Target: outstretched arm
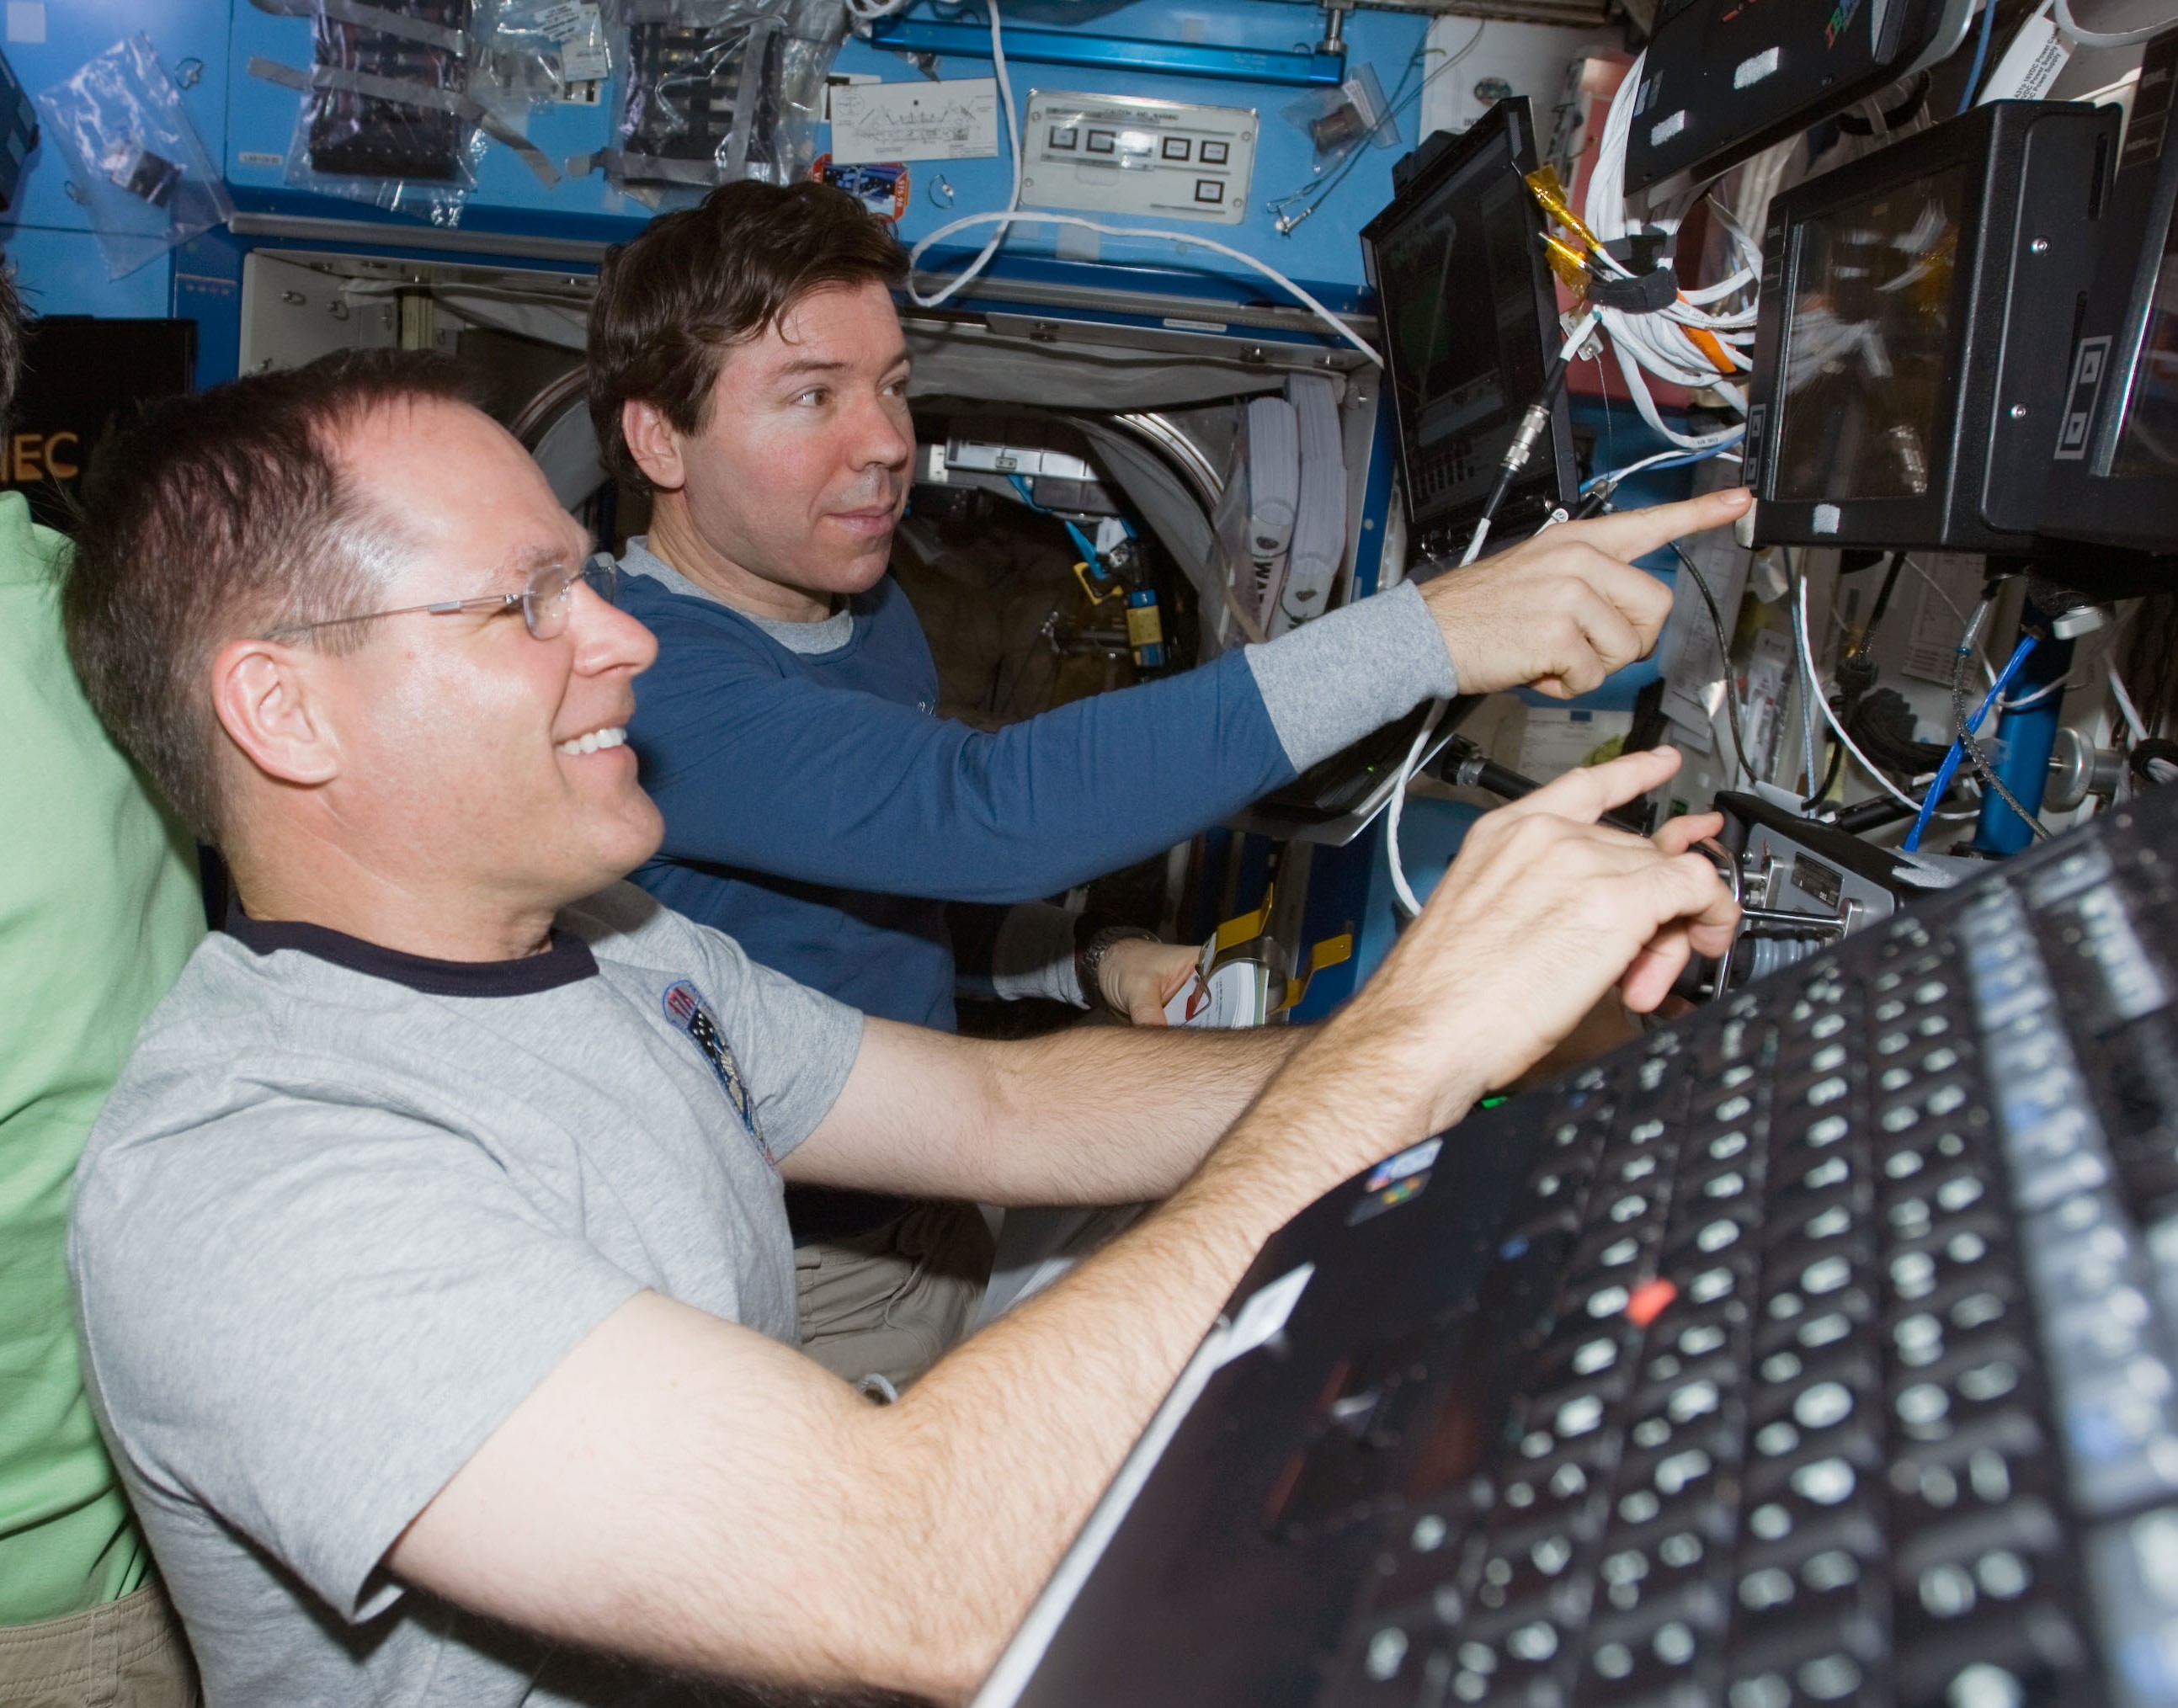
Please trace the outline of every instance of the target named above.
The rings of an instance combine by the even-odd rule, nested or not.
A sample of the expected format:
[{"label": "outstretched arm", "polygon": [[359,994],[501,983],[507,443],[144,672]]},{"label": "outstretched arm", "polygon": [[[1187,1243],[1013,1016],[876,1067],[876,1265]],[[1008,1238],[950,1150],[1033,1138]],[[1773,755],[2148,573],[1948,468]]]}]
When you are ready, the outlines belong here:
[{"label": "outstretched arm", "polygon": [[1032,1040],[1005,1043],[970,1039],[869,1018],[851,1076],[824,1121],[780,1165],[787,1179],[802,1183],[1012,1205],[1115,1205],[1166,1197],[1186,1178],[1307,1035],[1301,1027],[1223,1032],[1164,1028],[1075,1027]]},{"label": "outstretched arm", "polygon": [[1049,895],[1172,847],[1293,778],[1297,771],[1452,684],[1451,661],[1419,596],[1410,589],[1335,614],[1271,647],[1229,655],[1195,671],[1064,705],[1023,722],[987,732],[884,698],[780,672],[731,613],[646,589],[622,599],[659,633],[662,663],[639,686],[630,736],[643,762],[643,782],[665,813],[664,857],[750,869],[813,884],[949,901],[1010,903]]},{"label": "outstretched arm", "polygon": [[777,674],[728,613],[646,589],[624,599],[660,632],[664,663],[640,685],[632,736],[643,760],[643,780],[665,815],[665,858],[747,868],[802,882],[949,901],[1012,902],[1050,894],[1171,846],[1227,817],[1426,698],[1535,683],[1548,693],[1577,694],[1653,649],[1672,601],[1661,583],[1626,562],[1683,534],[1729,523],[1746,506],[1744,493],[1726,493],[1554,528],[1472,567],[1345,607],[1280,638],[1187,673],[1070,704],[1009,728],[986,733],[888,701]]},{"label": "outstretched arm", "polygon": [[520,1405],[410,1525],[387,1557],[396,1576],[484,1613],[566,1639],[700,1671],[822,1688],[890,1687],[958,1701],[972,1689],[1263,1240],[1308,1202],[1355,1169],[1457,1120],[1484,1087],[1511,1080],[1617,980],[1629,1005],[1654,1006],[1690,949],[1721,950],[1733,911],[1709,862],[1684,850],[1714,819],[1677,820],[1649,841],[1595,827],[1598,813],[1663,781],[1677,761],[1666,751],[1576,773],[1482,821],[1420,919],[1361,995],[1304,1044],[1202,1164],[1155,1213],[1069,1276],[951,1353],[893,1407],[875,1408],[790,1350],[655,1295],[640,1295],[605,1321]]}]

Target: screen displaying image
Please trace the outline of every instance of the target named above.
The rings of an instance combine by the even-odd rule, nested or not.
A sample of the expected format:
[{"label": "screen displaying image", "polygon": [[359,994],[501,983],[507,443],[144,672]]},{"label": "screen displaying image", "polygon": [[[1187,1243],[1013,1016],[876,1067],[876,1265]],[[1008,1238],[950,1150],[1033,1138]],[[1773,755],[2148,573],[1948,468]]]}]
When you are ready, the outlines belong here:
[{"label": "screen displaying image", "polygon": [[2145,332],[2132,375],[2112,473],[2119,477],[2168,475],[2178,470],[2178,215],[2165,236]]},{"label": "screen displaying image", "polygon": [[[1534,278],[1538,212],[1513,164],[1508,145],[1489,148],[1413,211],[1376,246],[1377,271],[1412,515],[1417,528],[1437,527],[1464,508],[1480,510],[1520,417],[1541,389],[1545,371]],[[1555,493],[1556,474],[1544,446],[1508,498],[1508,515],[1527,496]]]},{"label": "screen displaying image", "polygon": [[1791,309],[1785,338],[1781,425],[1774,494],[1787,501],[1919,497],[1929,490],[1932,464],[1941,453],[1934,441],[1948,345],[1956,256],[1965,195],[1965,167],[1949,167],[1808,222],[1799,227]]}]

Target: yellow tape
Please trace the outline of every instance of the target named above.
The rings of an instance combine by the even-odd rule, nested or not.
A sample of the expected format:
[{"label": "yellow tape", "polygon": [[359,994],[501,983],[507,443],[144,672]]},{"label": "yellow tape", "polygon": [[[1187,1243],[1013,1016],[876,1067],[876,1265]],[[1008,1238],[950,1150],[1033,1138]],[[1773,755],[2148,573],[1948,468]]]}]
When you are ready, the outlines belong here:
[{"label": "yellow tape", "polygon": [[1575,233],[1591,251],[1603,253],[1603,244],[1584,222],[1573,211],[1562,183],[1554,167],[1544,166],[1525,175],[1524,181],[1540,205],[1553,221]]},{"label": "yellow tape", "polygon": [[1072,567],[1074,573],[1090,604],[1093,606],[1112,599],[1122,597],[1123,589],[1116,584],[1108,590],[1101,594],[1096,590],[1090,578],[1088,567],[1086,561],[1077,561]]},{"label": "yellow tape", "polygon": [[1302,977],[1288,980],[1284,998],[1277,1012],[1291,1009],[1300,1004],[1315,974],[1351,958],[1354,950],[1354,939],[1350,933],[1343,933],[1318,942],[1311,951],[1306,967]]},{"label": "yellow tape", "polygon": [[1559,280],[1577,299],[1584,299],[1589,282],[1589,273],[1585,260],[1580,252],[1547,232],[1541,237],[1546,253],[1546,260]]},{"label": "yellow tape", "polygon": [[1261,935],[1271,913],[1274,898],[1272,891],[1267,890],[1263,903],[1256,911],[1226,921],[1218,928],[1213,940],[1216,952],[1220,952]]},{"label": "yellow tape", "polygon": [[1159,608],[1155,605],[1130,606],[1127,611],[1127,629],[1130,647],[1139,649],[1162,644],[1163,638]]}]

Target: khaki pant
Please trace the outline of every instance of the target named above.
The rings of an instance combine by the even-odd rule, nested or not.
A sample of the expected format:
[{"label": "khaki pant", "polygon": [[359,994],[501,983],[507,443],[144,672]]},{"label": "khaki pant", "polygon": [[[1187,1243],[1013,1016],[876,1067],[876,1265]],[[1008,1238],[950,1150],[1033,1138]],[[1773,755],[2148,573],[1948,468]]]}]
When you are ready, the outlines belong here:
[{"label": "khaki pant", "polygon": [[0,1704],[8,1708],[196,1708],[200,1701],[195,1669],[179,1623],[162,1588],[154,1581],[121,1599],[84,1612],[25,1626],[0,1627]]},{"label": "khaki pant", "polygon": [[852,1382],[873,1375],[904,1388],[974,1328],[991,1272],[993,1245],[988,1222],[974,1205],[924,1204],[865,1234],[796,1248],[795,1257],[802,1349],[824,1366]]}]

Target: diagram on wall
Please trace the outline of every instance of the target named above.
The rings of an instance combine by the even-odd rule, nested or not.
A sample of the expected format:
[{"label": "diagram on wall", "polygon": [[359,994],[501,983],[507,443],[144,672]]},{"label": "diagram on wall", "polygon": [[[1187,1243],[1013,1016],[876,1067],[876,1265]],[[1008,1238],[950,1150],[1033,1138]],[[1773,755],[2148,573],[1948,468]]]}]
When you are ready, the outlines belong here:
[{"label": "diagram on wall", "polygon": [[836,165],[983,157],[997,154],[997,96],[994,79],[848,85],[831,90],[832,161]]}]

